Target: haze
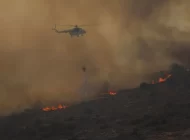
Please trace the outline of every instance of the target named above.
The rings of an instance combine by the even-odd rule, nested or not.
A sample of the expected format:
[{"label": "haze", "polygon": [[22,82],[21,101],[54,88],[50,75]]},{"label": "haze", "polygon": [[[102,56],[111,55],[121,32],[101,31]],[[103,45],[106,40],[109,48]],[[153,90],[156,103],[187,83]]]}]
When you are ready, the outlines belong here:
[{"label": "haze", "polygon": [[[1,114],[9,113],[13,111],[20,111],[39,101],[45,104],[49,102],[74,102],[80,98],[79,90],[83,81],[83,73],[81,67],[85,65],[87,67],[87,71],[89,82],[89,94],[97,94],[105,81],[109,81],[111,88],[115,89],[136,87],[141,82],[147,80],[147,75],[153,72],[167,69],[170,64],[174,62],[180,63],[188,65],[188,57],[190,31],[189,0],[91,0],[21,0],[17,1],[13,0],[1,0],[0,3],[0,67],[0,108]],[[85,28],[87,31],[87,35],[79,38],[72,38],[67,34],[57,34],[51,29],[54,24],[88,24],[92,25]]]}]

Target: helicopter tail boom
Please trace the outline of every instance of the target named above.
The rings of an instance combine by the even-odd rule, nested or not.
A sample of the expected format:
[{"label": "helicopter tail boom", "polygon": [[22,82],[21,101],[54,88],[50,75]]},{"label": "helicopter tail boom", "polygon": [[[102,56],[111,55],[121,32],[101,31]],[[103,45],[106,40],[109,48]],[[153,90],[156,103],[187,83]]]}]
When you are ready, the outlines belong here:
[{"label": "helicopter tail boom", "polygon": [[51,29],[54,30],[56,31],[54,32],[61,33],[67,33],[71,31],[69,30],[65,30],[61,31],[57,30],[56,25],[55,23],[55,26]]}]

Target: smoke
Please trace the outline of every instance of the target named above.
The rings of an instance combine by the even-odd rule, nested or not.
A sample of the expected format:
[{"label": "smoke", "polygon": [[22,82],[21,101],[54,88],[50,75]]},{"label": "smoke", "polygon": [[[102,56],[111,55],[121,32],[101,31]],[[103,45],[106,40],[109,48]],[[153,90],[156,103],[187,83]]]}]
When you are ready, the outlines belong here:
[{"label": "smoke", "polygon": [[[160,70],[167,69],[170,64],[175,62],[188,64],[188,60],[190,30],[189,7],[190,2],[186,0],[150,0],[77,0],[35,0],[31,1],[27,0],[21,0],[17,1],[11,0],[7,1],[1,0],[0,5],[0,16],[1,20],[0,27],[0,92],[0,111],[3,113],[8,113],[12,111],[19,110],[30,106],[35,102],[39,101],[45,104],[52,101],[60,101],[73,102],[79,98],[78,91],[83,81],[83,75],[82,66],[86,65],[88,77],[91,85],[92,92],[96,93],[103,83],[108,80],[112,88],[117,89],[127,87],[133,87],[137,85],[142,81],[151,73]],[[66,34],[58,34],[50,29],[55,24],[93,24],[90,26],[86,27],[87,33],[86,37],[72,38]]]}]

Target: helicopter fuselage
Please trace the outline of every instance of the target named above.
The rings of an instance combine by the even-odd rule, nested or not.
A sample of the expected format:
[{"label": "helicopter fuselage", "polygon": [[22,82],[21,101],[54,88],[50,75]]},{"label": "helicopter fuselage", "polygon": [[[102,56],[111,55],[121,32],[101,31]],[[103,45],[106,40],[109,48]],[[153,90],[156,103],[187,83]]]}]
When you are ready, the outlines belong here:
[{"label": "helicopter fuselage", "polygon": [[74,28],[69,30],[68,31],[68,32],[72,38],[72,36],[78,36],[76,37],[82,36],[87,33],[86,32],[84,29],[77,27]]}]

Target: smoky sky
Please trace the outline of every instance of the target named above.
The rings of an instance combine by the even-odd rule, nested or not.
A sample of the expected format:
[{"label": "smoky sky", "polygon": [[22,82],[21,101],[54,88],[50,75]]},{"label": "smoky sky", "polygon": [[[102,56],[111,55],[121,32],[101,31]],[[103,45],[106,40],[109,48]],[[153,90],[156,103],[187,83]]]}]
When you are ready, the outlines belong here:
[{"label": "smoky sky", "polygon": [[[81,68],[87,66],[87,73],[89,81],[89,94],[96,94],[106,80],[110,82],[110,88],[116,89],[135,87],[141,82],[146,80],[146,76],[153,72],[167,69],[169,65],[175,62],[188,65],[189,51],[190,23],[189,8],[190,0],[90,0],[21,0],[17,1],[13,0],[1,0],[0,5],[0,68],[0,112],[7,113],[17,110],[22,110],[39,101],[45,104],[49,102],[73,102],[80,97],[79,90],[83,82],[84,74]],[[88,32],[84,37],[76,38],[72,38],[67,34],[57,34],[51,29],[55,24],[80,24],[86,24],[91,25],[84,28]],[[65,28],[57,26],[59,30]]]}]

